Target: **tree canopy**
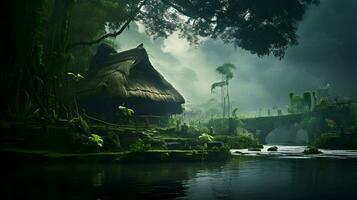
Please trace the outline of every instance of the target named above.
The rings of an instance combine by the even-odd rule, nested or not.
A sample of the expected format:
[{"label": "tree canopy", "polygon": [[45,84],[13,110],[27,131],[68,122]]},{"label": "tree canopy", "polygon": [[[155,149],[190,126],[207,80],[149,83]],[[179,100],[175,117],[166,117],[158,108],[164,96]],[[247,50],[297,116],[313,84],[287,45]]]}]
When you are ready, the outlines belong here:
[{"label": "tree canopy", "polygon": [[[296,33],[298,22],[302,20],[304,14],[309,5],[318,3],[318,0],[207,0],[126,0],[92,0],[90,1],[77,1],[78,5],[84,4],[87,6],[91,4],[87,9],[95,8],[95,10],[107,8],[110,11],[101,15],[102,19],[100,27],[95,33],[90,33],[97,37],[91,42],[94,42],[101,38],[98,33],[105,31],[109,31],[108,37],[114,37],[120,34],[120,30],[127,27],[131,21],[137,21],[144,25],[148,34],[154,37],[166,37],[176,31],[179,31],[182,37],[194,43],[199,41],[199,37],[206,37],[215,39],[219,39],[226,43],[231,43],[236,47],[240,47],[260,56],[268,55],[272,53],[275,56],[282,58],[287,48],[298,43]],[[90,23],[89,19],[86,23]]]},{"label": "tree canopy", "polygon": [[228,80],[233,78],[233,72],[232,70],[236,69],[236,66],[230,63],[226,63],[222,65],[217,67],[216,70],[218,73],[224,76],[226,82],[228,82]]}]

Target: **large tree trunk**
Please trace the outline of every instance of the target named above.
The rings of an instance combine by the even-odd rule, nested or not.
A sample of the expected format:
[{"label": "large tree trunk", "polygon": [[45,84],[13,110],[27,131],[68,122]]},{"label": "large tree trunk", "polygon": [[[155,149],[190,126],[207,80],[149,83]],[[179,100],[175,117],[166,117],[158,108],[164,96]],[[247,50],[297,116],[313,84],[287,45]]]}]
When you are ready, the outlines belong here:
[{"label": "large tree trunk", "polygon": [[227,79],[226,85],[227,93],[226,91],[227,95],[227,112],[229,118],[231,114],[230,96],[229,98],[229,83]]},{"label": "large tree trunk", "polygon": [[42,59],[43,47],[43,25],[45,16],[46,4],[46,0],[35,0],[31,1],[24,0],[20,1],[5,1],[5,5],[2,14],[5,15],[1,17],[1,26],[4,31],[1,31],[1,55],[3,56],[1,60],[0,83],[1,92],[0,95],[1,101],[0,108],[2,116],[7,116],[16,113],[22,113],[27,109],[25,105],[30,105],[34,99],[32,94],[36,92],[37,86],[36,88],[37,77],[41,70],[40,69]]},{"label": "large tree trunk", "polygon": [[222,118],[224,118],[225,114],[225,104],[224,89],[222,85],[221,88],[221,94],[222,108]]},{"label": "large tree trunk", "polygon": [[52,7],[51,19],[47,21],[52,0],[21,0],[19,1],[5,1],[3,16],[0,23],[4,31],[1,32],[1,54],[4,58],[0,60],[1,65],[0,76],[1,99],[0,110],[2,116],[12,115],[17,113],[22,114],[29,110],[29,105],[35,109],[40,107],[43,112],[48,113],[49,108],[59,110],[61,92],[65,85],[62,83],[65,71],[66,55],[65,47],[67,44],[68,28],[73,0],[55,0]]}]

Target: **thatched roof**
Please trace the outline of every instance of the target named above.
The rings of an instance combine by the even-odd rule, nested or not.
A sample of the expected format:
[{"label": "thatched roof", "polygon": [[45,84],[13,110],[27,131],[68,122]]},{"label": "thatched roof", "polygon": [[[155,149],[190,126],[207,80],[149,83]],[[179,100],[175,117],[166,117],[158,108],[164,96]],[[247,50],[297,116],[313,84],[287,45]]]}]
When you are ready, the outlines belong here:
[{"label": "thatched roof", "polygon": [[101,45],[98,49],[97,53],[94,57],[86,79],[81,87],[80,86],[79,95],[83,98],[87,98],[92,96],[124,99],[138,98],[156,102],[182,104],[185,102],[184,98],[179,93],[152,65],[149,60],[147,52],[142,46],[129,50],[117,53],[107,45]]}]

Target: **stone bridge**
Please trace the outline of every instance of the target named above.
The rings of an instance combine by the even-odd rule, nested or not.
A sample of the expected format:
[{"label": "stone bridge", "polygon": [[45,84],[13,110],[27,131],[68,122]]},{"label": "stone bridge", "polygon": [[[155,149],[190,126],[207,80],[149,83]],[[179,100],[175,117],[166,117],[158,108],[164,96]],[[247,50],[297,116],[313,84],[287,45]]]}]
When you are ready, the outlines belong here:
[{"label": "stone bridge", "polygon": [[[277,143],[292,144],[304,144],[312,139],[312,135],[307,133],[307,131],[302,128],[302,121],[306,114],[291,114],[289,115],[273,116],[250,118],[246,118],[241,120],[243,124],[242,127],[252,133],[259,139],[260,143],[264,144],[273,142]],[[236,119],[230,118],[232,119],[217,119],[210,123],[213,127],[216,134],[232,134],[233,131],[237,129],[237,123]],[[305,140],[300,142],[298,136],[303,133],[305,138],[300,138],[300,140]],[[239,127],[238,130],[239,133]]]},{"label": "stone bridge", "polygon": [[[312,141],[322,133],[329,131],[329,129],[326,123],[326,119],[334,121],[340,131],[345,132],[342,127],[351,127],[354,123],[356,115],[353,108],[352,110],[350,106],[331,106],[324,109],[319,109],[311,112],[296,114],[250,118],[241,119],[243,124],[242,127],[255,135],[262,144],[270,143],[299,144],[303,144]],[[213,126],[214,132],[216,134],[233,134],[239,127],[236,119],[232,118],[218,119],[210,120],[210,126]],[[315,119],[313,132],[309,132],[304,129],[304,119],[310,120]]]},{"label": "stone bridge", "polygon": [[[242,119],[243,125],[244,128],[255,135],[259,140],[260,142],[264,144],[268,142],[272,142],[272,141],[266,141],[269,139],[274,140],[273,142],[278,142],[295,144],[298,143],[305,143],[310,140],[314,137],[301,127],[301,123],[305,116],[305,114],[289,114],[291,115],[272,116],[264,117],[250,118]],[[306,138],[301,138],[300,142],[298,137],[302,134],[306,135],[302,137],[308,137]],[[270,138],[266,137],[271,134],[271,138]],[[275,135],[276,140],[272,139]]]}]

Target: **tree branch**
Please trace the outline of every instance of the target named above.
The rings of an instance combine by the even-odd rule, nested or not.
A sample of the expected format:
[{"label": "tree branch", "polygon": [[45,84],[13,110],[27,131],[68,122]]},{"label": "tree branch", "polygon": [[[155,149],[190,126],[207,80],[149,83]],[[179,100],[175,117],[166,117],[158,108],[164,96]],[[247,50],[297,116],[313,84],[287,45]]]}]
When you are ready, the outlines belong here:
[{"label": "tree branch", "polygon": [[82,46],[89,46],[100,42],[107,38],[111,37],[115,37],[114,38],[122,33],[129,25],[135,18],[145,4],[148,0],[143,0],[142,2],[132,14],[118,31],[112,33],[108,33],[102,36],[97,39],[90,41],[77,42],[72,44],[68,45],[66,49],[69,50],[75,48],[73,47]]},{"label": "tree branch", "polygon": [[170,6],[180,13],[188,17],[195,18],[195,19],[200,18],[201,18],[207,21],[208,22],[212,23],[216,23],[218,21],[216,20],[212,20],[202,16],[196,15],[198,16],[195,16],[185,11],[178,6],[168,0],[162,0],[163,3],[168,5]]}]

